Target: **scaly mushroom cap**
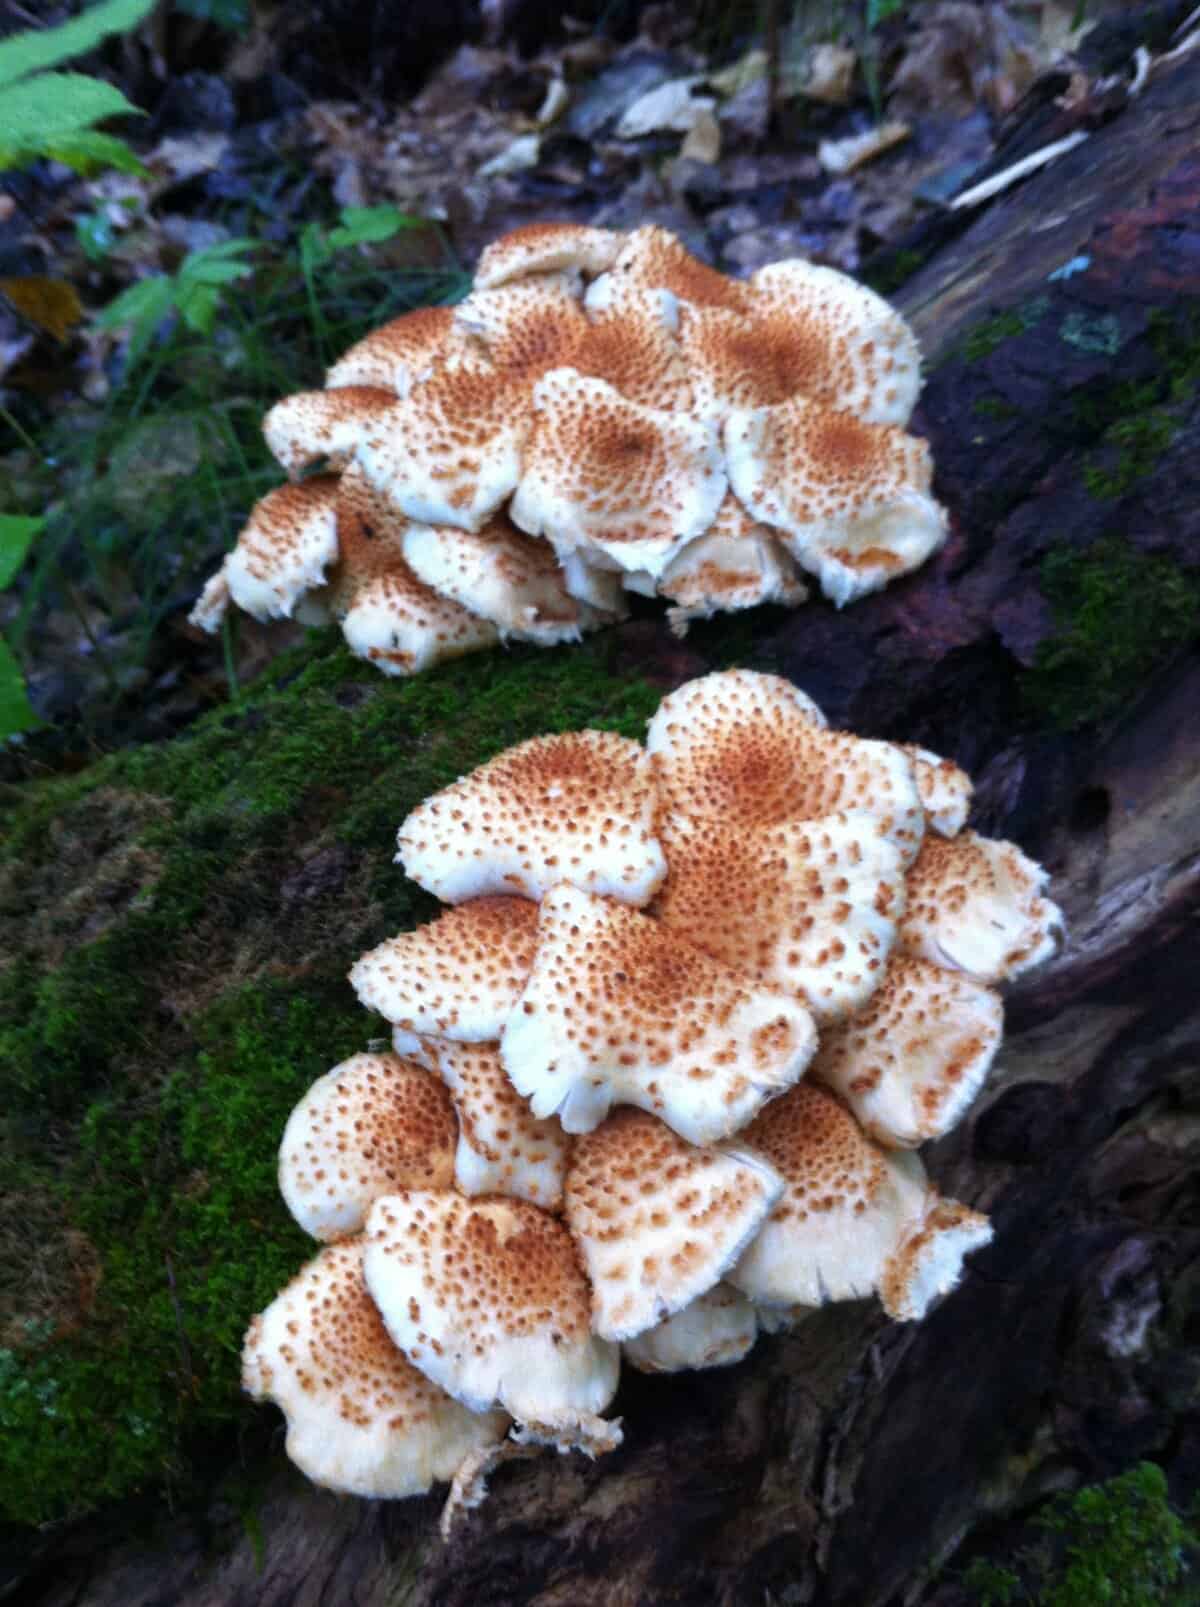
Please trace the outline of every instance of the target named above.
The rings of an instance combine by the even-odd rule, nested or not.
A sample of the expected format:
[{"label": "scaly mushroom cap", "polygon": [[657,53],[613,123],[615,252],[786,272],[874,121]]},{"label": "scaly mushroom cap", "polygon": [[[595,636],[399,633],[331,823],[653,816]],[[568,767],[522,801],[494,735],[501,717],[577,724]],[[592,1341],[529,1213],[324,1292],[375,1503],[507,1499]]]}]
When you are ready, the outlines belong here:
[{"label": "scaly mushroom cap", "polygon": [[1000,996],[973,980],[904,954],[894,954],[873,997],[849,1020],[823,1033],[809,1074],[839,1094],[864,1129],[884,1147],[913,1147],[947,1133],[959,1122],[983,1085],[1002,1038],[1003,1014]]},{"label": "scaly mushroom cap", "polygon": [[266,413],[262,427],[268,448],[290,478],[295,478],[306,468],[324,457],[334,469],[345,468],[368,435],[388,436],[397,428],[392,411],[398,400],[391,391],[367,386],[349,386],[335,390],[297,393],[278,402]]},{"label": "scaly mushroom cap", "polygon": [[811,699],[783,679],[747,671],[718,672],[687,683],[663,700],[648,726],[646,746],[654,761],[660,788],[670,809],[693,816],[766,827],[790,820],[813,820],[840,810],[865,809],[877,817],[884,832],[910,861],[915,855],[924,830],[924,815],[911,760],[896,746],[825,729],[824,717]]},{"label": "scaly mushroom cap", "polygon": [[402,555],[406,522],[353,465],[340,478],[337,508],[339,561],[332,573],[326,595],[352,652],[391,675],[414,674],[441,661],[496,644],[499,635],[492,624],[473,615],[453,600],[440,596],[418,579]]},{"label": "scaly mushroom cap", "polygon": [[679,1311],[622,1345],[622,1355],[638,1372],[663,1373],[728,1366],[740,1361],[753,1347],[758,1333],[758,1314],[754,1305],[729,1284],[722,1281]]},{"label": "scaly mushroom cap", "polygon": [[791,1085],[803,1072],[815,1049],[816,1033],[809,1013],[795,1000],[768,988],[752,985],[653,920],[609,899],[596,898],[564,884],[547,893],[540,908],[538,953],[523,997],[510,1017],[501,1040],[502,1059],[509,1076],[540,1118],[557,1115],[568,1133],[590,1132],[604,1119],[611,1104],[628,1103],[655,1114],[692,1144],[713,1143],[736,1131],[767,1100]]},{"label": "scaly mushroom cap", "polygon": [[765,340],[757,323],[740,311],[722,307],[685,304],[680,308],[679,339],[694,386],[694,410],[698,416],[723,421],[732,410],[769,406],[785,401],[796,391],[786,374],[779,372],[772,346]]},{"label": "scaly mushroom cap", "polygon": [[473,1413],[453,1399],[408,1362],[389,1337],[362,1278],[362,1241],[353,1241],[324,1248],[250,1325],[243,1350],[243,1386],[255,1400],[272,1399],[286,1414],[288,1457],[313,1481],[331,1489],[365,1497],[399,1498],[426,1493],[435,1481],[451,1479],[467,1457],[504,1438],[509,1422],[502,1412]]},{"label": "scaly mushroom cap", "polygon": [[847,413],[836,413],[799,397],[774,406],[730,412],[724,430],[726,468],[733,491],[756,518],[784,533],[785,543],[801,565],[819,578],[823,592],[840,607],[917,567],[946,540],[946,513],[929,493],[932,468],[927,444],[892,426],[866,423]]},{"label": "scaly mushroom cap", "polygon": [[918,746],[905,744],[904,749],[913,762],[928,827],[943,837],[955,837],[965,824],[969,814],[974,786],[969,775],[953,762]]},{"label": "scaly mushroom cap", "polygon": [[459,1139],[453,1172],[458,1186],[466,1195],[497,1194],[522,1199],[552,1212],[560,1206],[571,1142],[557,1122],[536,1119],[503,1070],[497,1043],[468,1044],[445,1041],[436,1046],[438,1065],[459,1118]]},{"label": "scaly mushroom cap", "polygon": [[904,906],[904,864],[899,850],[882,832],[877,817],[864,810],[854,810],[770,826],[750,826],[676,813],[667,816],[660,830],[670,872],[652,907],[664,926],[743,975],[801,997],[822,1027],[859,1009],[879,985]]},{"label": "scaly mushroom cap", "polygon": [[515,523],[531,534],[547,536],[560,556],[578,550],[589,562],[657,577],[678,550],[710,528],[727,487],[716,427],[630,401],[605,381],[584,376],[567,367],[546,373],[534,389],[534,426],[525,451],[523,472],[509,511]]},{"label": "scaly mushroom cap", "polygon": [[598,1128],[575,1141],[565,1187],[566,1222],[582,1255],[592,1288],[592,1329],[603,1338],[621,1342],[645,1331],[712,1288],[749,1242],[782,1192],[783,1183],[756,1154],[736,1148],[696,1148],[680,1138],[663,1122],[642,1111],[625,1108],[613,1112]]},{"label": "scaly mushroom cap", "polygon": [[503,640],[510,637],[546,645],[579,640],[583,631],[603,623],[607,618],[579,603],[566,589],[563,574],[551,545],[520,532],[503,513],[495,515],[477,532],[414,523],[408,524],[403,543],[404,556],[419,579],[439,593],[495,625]]},{"label": "scaly mushroom cap", "polygon": [[804,395],[828,408],[851,413],[868,422],[902,426],[908,422],[920,388],[920,352],[914,335],[901,316],[873,291],[837,270],[799,260],[790,260],[761,267],[751,278],[753,314],[763,345],[771,351],[773,365],[788,386],[786,395]]},{"label": "scaly mushroom cap", "polygon": [[989,1244],[994,1236],[989,1218],[955,1201],[935,1197],[922,1220],[906,1236],[884,1268],[878,1292],[886,1313],[898,1322],[923,1319],[932,1301],[951,1291],[960,1280],[964,1256]]},{"label": "scaly mushroom cap", "polygon": [[591,311],[621,304],[629,291],[665,289],[682,301],[701,307],[716,307],[743,312],[749,307],[749,288],[711,268],[687,251],[677,238],[658,225],[646,225],[632,231],[624,239],[610,269],[592,283],[584,300]]},{"label": "scaly mushroom cap", "polygon": [[230,600],[260,621],[291,616],[303,596],[323,584],[325,571],[338,557],[337,518],[338,477],[324,474],[296,484],[285,485],[267,494],[256,504],[234,547],[192,611],[192,622],[211,632],[217,630]]},{"label": "scaly mushroom cap", "polygon": [[510,749],[418,806],[400,826],[398,858],[411,878],[446,902],[457,903],[496,892],[538,899],[552,886],[563,881],[637,905],[646,904],[665,876],[666,865],[655,831],[659,802],[649,759],[638,744],[610,732],[584,731],[533,739]]},{"label": "scaly mushroom cap", "polygon": [[438,1077],[391,1054],[358,1053],[318,1079],[295,1107],[286,1126],[279,1154],[279,1184],[283,1199],[297,1224],[314,1238],[329,1241],[359,1232],[374,1199],[403,1187],[443,1188],[452,1186],[458,1129],[452,1101]]},{"label": "scaly mushroom cap", "polygon": [[563,363],[581,375],[607,381],[630,401],[655,409],[689,413],[693,400],[691,377],[678,340],[679,304],[667,290],[630,292],[618,308],[599,311],[589,320]]},{"label": "scaly mushroom cap", "polygon": [[623,238],[620,234],[606,229],[566,223],[533,223],[515,228],[486,247],[479,258],[473,282],[477,289],[489,289],[532,274],[578,269],[591,278],[611,267]]},{"label": "scaly mushroom cap", "polygon": [[958,1217],[951,1221],[935,1216],[941,1201],[913,1151],[885,1151],[872,1142],[836,1097],[820,1086],[804,1083],[764,1110],[740,1137],[764,1154],[785,1181],[784,1195],[753,1242],[726,1279],[759,1304],[771,1306],[816,1305],[880,1293],[889,1314],[902,1319],[922,1314],[932,1294],[945,1292],[958,1280],[962,1256],[980,1240],[972,1235],[980,1217],[964,1237]]},{"label": "scaly mushroom cap", "polygon": [[524,1425],[560,1445],[602,1450],[620,1442],[619,1427],[596,1417],[612,1400],[618,1381],[619,1351],[590,1333],[588,1284],[569,1234],[557,1219],[523,1201],[492,1199],[470,1201],[451,1193],[407,1191],[378,1201],[369,1218],[364,1267],[367,1284],[393,1340],[425,1375],[476,1412],[501,1406]]},{"label": "scaly mushroom cap", "polygon": [[907,877],[908,907],[899,932],[900,947],[941,967],[961,971],[986,984],[1012,979],[1057,953],[1064,936],[1062,912],[1042,895],[1050,874],[1009,842],[984,838],[967,830],[949,840],[929,835]]},{"label": "scaly mushroom cap", "polygon": [[406,396],[415,384],[425,381],[442,363],[466,361],[479,354],[478,344],[455,328],[454,308],[449,307],[418,308],[391,320],[356,343],[327,371],[326,389],[361,386],[385,389],[400,397]]},{"label": "scaly mushroom cap", "polygon": [[389,939],[357,959],[348,976],[361,1002],[407,1033],[442,1037],[464,1042],[496,1041],[528,978],[536,950],[537,906],[527,899],[491,895],[443,911],[435,921]]},{"label": "scaly mushroom cap", "polygon": [[660,575],[657,591],[677,604],[667,612],[672,632],[682,637],[692,619],[709,617],[718,611],[736,611],[769,602],[795,607],[809,595],[796,570],[795,563],[770,530],[752,520],[731,492],[725,495],[711,530],[682,549]]},{"label": "scaly mushroom cap", "polygon": [[588,323],[580,304],[577,285],[563,274],[539,274],[492,289],[476,289],[454,308],[456,328],[478,339],[491,362],[507,373],[531,382],[547,371],[569,361],[574,345],[587,333]]},{"label": "scaly mushroom cap", "polygon": [[[417,522],[477,530],[515,489],[521,474],[521,456],[531,425],[527,382],[491,365],[464,364],[458,367],[443,366],[401,400],[393,397],[384,427],[363,430],[357,446],[357,460],[368,480],[398,512]],[[322,393],[333,398],[348,395],[347,390]]]}]

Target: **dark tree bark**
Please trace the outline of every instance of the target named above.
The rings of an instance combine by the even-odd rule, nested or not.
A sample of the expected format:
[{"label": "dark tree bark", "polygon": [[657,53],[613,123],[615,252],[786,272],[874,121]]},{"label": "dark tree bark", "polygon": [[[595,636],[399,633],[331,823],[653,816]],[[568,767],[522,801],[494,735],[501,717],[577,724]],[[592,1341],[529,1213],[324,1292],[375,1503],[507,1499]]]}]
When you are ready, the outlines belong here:
[{"label": "dark tree bark", "polygon": [[[978,775],[980,827],[1014,837],[1051,866],[1073,933],[1065,954],[1008,993],[1008,1034],[995,1077],[969,1120],[930,1157],[943,1189],[993,1213],[996,1242],[971,1260],[962,1286],[921,1325],[894,1326],[867,1302],[828,1309],[725,1372],[624,1382],[625,1447],[602,1462],[548,1457],[501,1470],[488,1502],[445,1548],[436,1537],[437,1498],[382,1506],[333,1497],[280,1470],[259,1511],[262,1553],[224,1510],[203,1529],[180,1518],[158,1542],[98,1551],[95,1529],[46,1558],[23,1599],[49,1607],[304,1607],[317,1603],[483,1607],[487,1604],[810,1603],[833,1607],[967,1600],[951,1574],[933,1578],[938,1561],[995,1543],[1046,1489],[1106,1475],[1145,1455],[1164,1461],[1182,1490],[1200,1475],[1195,1293],[1200,1284],[1200,966],[1200,661],[1182,649],[1131,708],[1060,734],[1030,716],[1023,676],[1054,623],[1041,583],[1045,554],[1119,539],[1136,553],[1200,566],[1200,405],[1194,383],[1165,384],[1164,330],[1180,353],[1200,304],[1200,110],[1187,61],[1159,73],[1136,103],[1050,169],[1007,194],[923,268],[900,299],[921,330],[931,368],[917,427],[930,436],[954,530],[944,553],[920,575],[841,614],[819,607],[758,622],[757,657],[805,685],[838,724],[923,742],[956,757]],[[703,670],[731,624],[708,625],[677,645],[657,620],[625,626],[618,651],[670,685]],[[1131,475],[1104,407],[1138,387],[1169,419]]]}]

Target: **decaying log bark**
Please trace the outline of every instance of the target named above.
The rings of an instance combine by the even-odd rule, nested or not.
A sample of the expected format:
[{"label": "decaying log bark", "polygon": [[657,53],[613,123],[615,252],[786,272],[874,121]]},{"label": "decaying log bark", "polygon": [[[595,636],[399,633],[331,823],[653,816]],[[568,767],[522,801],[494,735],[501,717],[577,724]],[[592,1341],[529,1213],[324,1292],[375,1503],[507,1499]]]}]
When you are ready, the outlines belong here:
[{"label": "decaying log bark", "polygon": [[[914,280],[906,296],[933,363],[918,426],[930,436],[954,527],[950,545],[926,573],[840,615],[823,608],[763,617],[758,656],[806,686],[838,724],[923,742],[956,757],[980,777],[978,816],[984,830],[1012,836],[1051,866],[1073,930],[1067,952],[1009,993],[1007,1038],[997,1073],[971,1120],[931,1157],[944,1189],[994,1214],[996,1243],[972,1259],[963,1286],[920,1326],[893,1326],[867,1303],[822,1311],[792,1336],[761,1340],[749,1362],[725,1372],[627,1381],[617,1404],[626,1422],[626,1447],[601,1462],[548,1457],[501,1470],[489,1501],[445,1548],[436,1538],[437,1499],[380,1506],[334,1497],[280,1470],[258,1511],[259,1541],[221,1510],[203,1531],[181,1518],[157,1542],[101,1551],[95,1529],[42,1560],[23,1600],[94,1607],[305,1607],[315,1603],[479,1607],[489,1604],[809,1603],[840,1607],[967,1600],[939,1561],[1003,1539],[1005,1523],[1045,1491],[1153,1455],[1193,1486],[1200,1467],[1194,1308],[1200,1280],[1200,995],[1196,940],[1200,893],[1200,663],[1182,656],[1118,722],[1060,737],[1026,719],[1017,680],[1052,624],[1037,578],[1046,551],[1118,535],[1136,550],[1200,564],[1200,410],[1194,385],[1164,399],[1173,425],[1155,460],[1097,497],[1082,470],[1113,449],[1084,404],[1114,380],[1154,380],[1163,311],[1200,310],[1200,167],[1195,76],[1185,63],[1162,73],[1120,119],[998,203]],[[726,625],[707,626],[675,645],[659,621],[626,626],[618,652],[670,684],[703,670]],[[963,340],[993,309],[1002,315],[985,339]]]}]

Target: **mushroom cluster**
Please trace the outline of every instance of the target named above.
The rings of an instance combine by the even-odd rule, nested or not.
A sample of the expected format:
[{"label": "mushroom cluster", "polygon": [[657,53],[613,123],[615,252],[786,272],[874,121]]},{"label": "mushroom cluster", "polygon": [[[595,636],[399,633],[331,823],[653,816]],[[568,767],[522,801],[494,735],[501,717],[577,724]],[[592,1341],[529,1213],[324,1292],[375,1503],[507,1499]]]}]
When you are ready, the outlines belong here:
[{"label": "mushroom cluster", "polygon": [[879,296],[837,271],[796,259],[772,264],[739,282],[706,267],[664,229],[646,225],[627,234],[581,225],[547,224],[520,227],[483,251],[469,296],[457,306],[418,309],[363,338],[329,369],[325,389],[286,397],[264,419],[266,442],[292,482],[265,495],[196,606],[192,622],[215,631],[231,601],[261,620],[291,615],[310,624],[338,620],[351,650],[391,674],[407,674],[510,637],[550,646],[622,616],[626,591],[668,598],[672,626],[682,635],[691,619],[771,601],[793,605],[805,600],[804,572],[840,607],[920,565],[946,538],[945,512],[932,497],[929,448],[905,431],[920,385],[920,356],[910,328]]},{"label": "mushroom cluster", "polygon": [[1012,845],[965,830],[972,784],[956,765],[929,752],[833,731],[804,693],[778,677],[733,670],[688,683],[662,701],[644,745],[598,730],[536,738],[500,755],[417,807],[400,826],[398,857],[409,875],[446,904],[437,918],[362,955],[349,974],[360,1000],[392,1025],[392,1049],[355,1055],[317,1081],[292,1113],[280,1147],[280,1190],[298,1224],[326,1246],[251,1326],[244,1353],[246,1389],[285,1410],[290,1456],[315,1481],[366,1496],[407,1496],[453,1479],[447,1516],[478,1499],[488,1467],[541,1444],[599,1454],[621,1442],[620,1422],[602,1417],[617,1388],[620,1359],[648,1373],[724,1365],[741,1359],[757,1339],[824,1303],[876,1295],[893,1319],[914,1320],[958,1281],[964,1255],[992,1236],[986,1217],[937,1193],[915,1150],[960,1120],[983,1083],[1003,1035],[999,984],[1056,952],[1062,916],[1043,894],[1047,874]]}]

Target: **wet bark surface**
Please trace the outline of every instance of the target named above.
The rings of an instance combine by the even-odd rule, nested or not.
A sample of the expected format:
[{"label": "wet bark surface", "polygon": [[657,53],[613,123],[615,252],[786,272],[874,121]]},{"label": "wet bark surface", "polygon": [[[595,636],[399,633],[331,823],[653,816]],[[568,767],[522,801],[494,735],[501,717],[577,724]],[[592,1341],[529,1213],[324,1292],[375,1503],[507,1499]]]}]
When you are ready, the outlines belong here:
[{"label": "wet bark surface", "polygon": [[[819,607],[756,619],[757,659],[802,683],[838,725],[924,743],[954,756],[977,775],[979,828],[1012,837],[1052,867],[1073,934],[1064,955],[1008,992],[1006,1041],[989,1089],[963,1127],[933,1151],[929,1167],[943,1190],[993,1214],[996,1242],[971,1259],[961,1288],[920,1325],[892,1325],[868,1302],[825,1310],[732,1370],[671,1378],[627,1377],[615,1407],[625,1418],[625,1447],[602,1461],[547,1457],[500,1470],[488,1501],[445,1547],[436,1537],[437,1498],[387,1505],[332,1497],[281,1469],[264,1492],[252,1534],[230,1510],[168,1521],[157,1540],[106,1548],[95,1526],[57,1544],[23,1585],[25,1602],[123,1607],[305,1607],[318,1603],[482,1607],[488,1604],[811,1603],[824,1607],[967,1602],[953,1570],[977,1550],[996,1549],[1045,1490],[1109,1474],[1144,1456],[1162,1461],[1181,1492],[1200,1478],[1200,1368],[1196,1347],[1200,1269],[1200,1003],[1195,945],[1200,904],[1200,661],[1184,651],[1123,716],[1061,735],[1027,716],[1019,679],[1053,624],[1039,578],[1046,553],[1120,537],[1136,551],[1200,564],[1196,386],[1178,385],[1157,397],[1172,426],[1133,478],[1119,469],[1109,414],[1088,405],[1162,378],[1164,316],[1179,350],[1200,304],[1200,186],[1194,68],[1164,69],[1130,110],[1048,171],[1002,199],[924,268],[899,300],[917,321],[932,366],[916,427],[930,437],[954,529],[944,552],[920,575],[841,614]],[[704,670],[729,623],[704,626],[676,644],[660,620],[640,619],[615,636],[614,654],[670,685]]]}]

